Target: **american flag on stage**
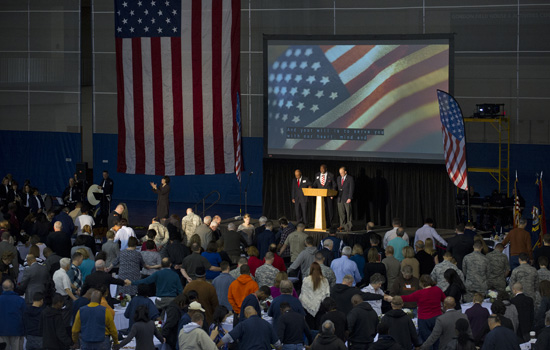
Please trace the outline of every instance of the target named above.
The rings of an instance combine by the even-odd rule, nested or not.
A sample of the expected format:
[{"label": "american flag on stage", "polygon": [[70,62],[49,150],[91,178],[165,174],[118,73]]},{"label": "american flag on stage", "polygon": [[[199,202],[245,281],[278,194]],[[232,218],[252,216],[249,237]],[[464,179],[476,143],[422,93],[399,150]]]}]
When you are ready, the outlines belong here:
[{"label": "american flag on stage", "polygon": [[239,87],[240,13],[240,0],[115,0],[115,22],[118,113],[118,172],[140,174],[173,175],[233,173],[235,169],[235,157],[237,146],[236,106]]},{"label": "american flag on stage", "polygon": [[531,242],[534,242],[533,248],[539,247],[543,245],[542,240],[543,236],[547,233],[546,228],[546,220],[544,208],[543,190],[542,177],[542,171],[540,175],[537,174],[537,178],[535,183],[536,187],[536,191],[535,200],[532,210],[532,217]]},{"label": "american flag on stage", "polygon": [[[273,45],[274,58],[269,58],[268,77],[268,112],[269,124],[277,129],[278,138],[270,137],[268,147],[287,149],[328,149],[370,151],[386,150],[407,152],[411,145],[419,145],[418,140],[427,137],[439,138],[439,125],[437,103],[433,90],[448,88],[449,45],[416,45]],[[386,134],[398,135],[394,138],[374,136],[365,142],[333,140],[308,140],[286,138],[285,131],[290,127],[384,129]],[[413,120],[419,125],[420,132],[416,134],[407,130]],[[427,147],[423,151],[431,153],[442,151]],[[413,118],[412,113],[420,118]]]},{"label": "american flag on stage", "polygon": [[454,98],[447,93],[437,89],[438,102],[439,101],[440,116],[442,127],[444,150],[447,171],[450,178],[457,187],[464,190],[468,189],[466,158],[466,149],[464,125],[463,118],[460,107]]},{"label": "american flag on stage", "polygon": [[235,173],[239,182],[241,182],[242,166],[242,160],[241,137],[241,121],[240,102],[240,98],[237,93],[236,121],[237,125],[237,146],[235,160]]}]

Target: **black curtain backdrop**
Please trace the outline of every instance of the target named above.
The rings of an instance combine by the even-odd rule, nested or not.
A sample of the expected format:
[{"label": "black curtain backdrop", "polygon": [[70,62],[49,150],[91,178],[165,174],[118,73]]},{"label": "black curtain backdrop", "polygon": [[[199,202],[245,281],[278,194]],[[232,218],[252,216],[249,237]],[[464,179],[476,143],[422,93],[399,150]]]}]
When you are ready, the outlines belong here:
[{"label": "black curtain backdrop", "polygon": [[[438,228],[454,228],[457,222],[456,218],[455,203],[456,189],[448,177],[444,164],[391,163],[379,162],[333,161],[322,162],[317,160],[279,159],[265,158],[263,174],[263,213],[269,218],[277,218],[284,216],[295,221],[294,206],[291,201],[291,187],[294,176],[294,170],[298,169],[313,182],[321,164],[326,163],[329,171],[337,177],[339,166],[346,166],[349,175],[355,177],[355,192],[352,204],[354,229],[365,229],[364,223],[372,221],[378,226],[390,226],[392,217],[399,217],[405,227],[421,227],[425,218],[430,217],[434,219]],[[311,224],[314,219],[315,201],[311,198],[308,208],[308,218]],[[338,224],[337,210],[335,206],[335,216],[333,224]]]}]

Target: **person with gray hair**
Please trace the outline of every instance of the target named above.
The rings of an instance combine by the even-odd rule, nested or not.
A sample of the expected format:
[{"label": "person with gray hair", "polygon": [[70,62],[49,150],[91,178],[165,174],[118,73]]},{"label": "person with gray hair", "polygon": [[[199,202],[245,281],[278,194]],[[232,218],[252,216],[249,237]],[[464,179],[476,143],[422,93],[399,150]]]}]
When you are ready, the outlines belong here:
[{"label": "person with gray hair", "polygon": [[[95,263],[95,271],[86,277],[81,289],[81,295],[84,295],[91,288],[99,290],[106,290],[110,291],[110,285],[112,284],[122,286],[124,286],[124,280],[118,278],[114,278],[111,273],[106,272],[106,263],[103,259],[98,259]],[[111,304],[113,300],[111,297],[106,297],[107,301]]]},{"label": "person with gray hair", "polygon": [[312,344],[310,348],[312,350],[343,350],[347,349],[345,345],[342,340],[338,338],[335,334],[335,327],[333,321],[327,320],[322,324],[319,335],[315,339]]},{"label": "person with gray hair", "polygon": [[356,263],[350,259],[352,251],[351,247],[345,246],[342,250],[342,257],[333,260],[330,266],[334,272],[336,277],[336,283],[342,283],[344,276],[349,275],[354,276],[354,281],[353,285],[360,282],[362,279]]},{"label": "person with gray hair", "polygon": [[331,264],[335,257],[334,256],[333,248],[334,242],[330,239],[328,238],[321,242],[319,249],[319,251],[324,257],[324,262],[328,267]]},{"label": "person with gray hair", "polygon": [[[208,243],[212,240],[213,234],[212,228],[210,226],[212,222],[212,217],[210,216],[205,216],[203,220],[203,224],[202,224],[196,228],[195,233],[199,236],[201,241],[201,245],[204,250],[206,250]],[[188,238],[188,242],[190,241]]]},{"label": "person with gray hair", "polygon": [[60,261],[60,269],[55,272],[53,276],[53,281],[55,285],[56,292],[65,297],[70,297],[73,301],[77,299],[75,295],[74,295],[72,291],[72,287],[70,279],[67,273],[71,266],[71,259],[67,258],[62,258]]},{"label": "person with gray hair", "polygon": [[[367,293],[378,294],[384,296],[384,293],[381,287],[386,282],[386,278],[382,274],[378,273],[374,273],[370,278],[370,284],[362,289],[360,291]],[[382,305],[382,300],[367,301],[372,307],[379,317],[382,313],[381,307]]]},{"label": "person with gray hair", "polygon": [[282,280],[279,286],[281,294],[274,299],[268,311],[268,316],[273,317],[273,324],[276,325],[281,312],[280,308],[281,304],[285,302],[289,304],[292,310],[299,313],[305,317],[305,313],[304,309],[302,305],[298,299],[292,296],[293,290],[293,285],[291,281],[287,280]]},{"label": "person with gray hair", "polygon": [[236,225],[233,223],[229,223],[227,232],[223,233],[220,239],[221,245],[223,243],[224,249],[230,258],[232,263],[236,264],[238,260],[241,255],[241,245],[246,248],[248,245],[244,237],[240,233],[236,231]]}]

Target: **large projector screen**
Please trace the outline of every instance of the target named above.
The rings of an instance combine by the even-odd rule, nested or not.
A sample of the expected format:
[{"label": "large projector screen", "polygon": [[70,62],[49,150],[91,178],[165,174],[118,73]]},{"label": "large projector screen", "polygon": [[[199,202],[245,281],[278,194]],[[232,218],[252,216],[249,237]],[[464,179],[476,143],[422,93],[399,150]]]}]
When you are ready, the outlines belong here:
[{"label": "large projector screen", "polygon": [[385,36],[359,37],[276,36],[264,35],[264,132],[265,156],[270,157],[290,157],[368,159],[394,161],[442,162],[444,158],[437,95],[437,89],[451,92],[452,53],[452,35]]}]

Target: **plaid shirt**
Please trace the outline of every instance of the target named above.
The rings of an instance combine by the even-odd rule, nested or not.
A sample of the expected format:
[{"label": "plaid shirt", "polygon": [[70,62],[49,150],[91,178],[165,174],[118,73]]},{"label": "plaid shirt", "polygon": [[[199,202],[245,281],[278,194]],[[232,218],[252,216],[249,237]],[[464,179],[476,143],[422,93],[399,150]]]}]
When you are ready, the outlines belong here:
[{"label": "plaid shirt", "polygon": [[73,264],[71,264],[71,267],[69,271],[68,270],[68,275],[72,283],[76,290],[81,289],[83,283],[82,278],[82,274],[79,268]]},{"label": "plaid shirt", "polygon": [[[296,228],[293,224],[289,222],[288,226],[285,228],[280,230],[280,244],[283,245],[289,235],[296,230]],[[286,246],[288,247],[283,251],[281,257],[285,258],[290,256],[290,246]]]}]

